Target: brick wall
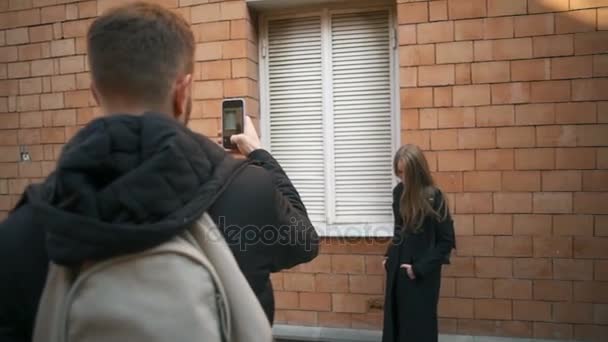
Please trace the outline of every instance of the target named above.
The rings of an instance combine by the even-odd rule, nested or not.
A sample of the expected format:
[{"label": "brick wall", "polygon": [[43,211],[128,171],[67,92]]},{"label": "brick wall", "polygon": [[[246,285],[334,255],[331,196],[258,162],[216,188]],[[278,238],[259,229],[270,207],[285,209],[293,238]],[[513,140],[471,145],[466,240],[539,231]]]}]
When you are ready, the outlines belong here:
[{"label": "brick wall", "polygon": [[[444,273],[440,307],[440,328],[443,333],[597,340],[608,335],[608,131],[608,30],[608,0],[478,0],[396,1],[399,26],[402,141],[418,144],[426,150],[437,180],[449,196],[458,234],[458,250]],[[53,169],[62,144],[86,123],[100,113],[88,91],[89,79],[84,35],[90,20],[120,0],[0,0],[0,219],[4,218],[27,184],[41,180]],[[324,239],[320,256],[311,263],[272,276],[277,292],[277,323],[377,329],[381,326],[384,280],[381,262],[387,239]],[[155,0],[181,13],[192,25],[197,42],[192,129],[216,137],[219,127],[220,100],[224,97],[246,97],[249,113],[259,118],[256,20],[248,13],[244,0]],[[20,145],[31,154],[32,162],[19,162]]]}]

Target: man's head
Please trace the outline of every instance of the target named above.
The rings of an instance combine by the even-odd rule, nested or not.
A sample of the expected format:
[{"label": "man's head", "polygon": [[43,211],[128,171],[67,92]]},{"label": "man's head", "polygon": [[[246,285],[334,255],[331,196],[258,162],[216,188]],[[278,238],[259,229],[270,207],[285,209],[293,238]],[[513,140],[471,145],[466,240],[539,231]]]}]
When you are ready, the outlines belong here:
[{"label": "man's head", "polygon": [[195,46],[193,34],[186,21],[175,13],[156,5],[138,2],[109,10],[94,21],[88,31],[88,55],[92,78],[92,90],[96,99],[107,113],[119,111],[139,112],[144,111],[158,111],[173,115],[186,123],[191,109],[191,93]]}]

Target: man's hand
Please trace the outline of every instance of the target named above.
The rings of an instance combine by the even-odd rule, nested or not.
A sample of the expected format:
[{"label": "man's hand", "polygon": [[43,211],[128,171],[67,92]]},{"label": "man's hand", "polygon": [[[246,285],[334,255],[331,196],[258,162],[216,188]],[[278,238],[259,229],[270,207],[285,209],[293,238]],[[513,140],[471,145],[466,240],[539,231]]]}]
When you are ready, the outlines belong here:
[{"label": "man's hand", "polygon": [[256,150],[261,148],[261,142],[253,123],[249,116],[245,116],[244,121],[244,133],[231,136],[231,142],[236,145],[238,149],[243,155],[248,156],[252,152]]},{"label": "man's hand", "polygon": [[411,280],[415,280],[416,278],[415,273],[414,275],[413,269],[411,264],[401,264],[400,267],[401,268],[405,269],[408,276]]}]

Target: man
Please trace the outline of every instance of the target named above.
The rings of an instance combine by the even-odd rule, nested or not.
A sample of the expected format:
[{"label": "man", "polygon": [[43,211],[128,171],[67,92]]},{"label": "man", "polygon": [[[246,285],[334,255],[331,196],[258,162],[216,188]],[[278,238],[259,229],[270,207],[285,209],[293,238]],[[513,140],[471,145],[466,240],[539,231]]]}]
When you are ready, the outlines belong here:
[{"label": "man", "polygon": [[88,31],[88,53],[92,77],[93,94],[106,115],[85,127],[66,145],[54,173],[42,184],[29,187],[17,207],[0,226],[0,341],[29,341],[41,293],[44,286],[49,260],[64,265],[79,265],[88,260],[96,260],[141,250],[162,243],[181,231],[207,210],[223,232],[242,270],[272,322],[274,303],[269,274],[313,259],[318,254],[318,238],[297,192],[279,165],[267,151],[263,151],[250,119],[246,120],[245,134],[235,136],[233,141],[247,158],[243,161],[233,158],[214,142],[192,132],[185,127],[190,114],[194,47],[193,35],[184,19],[156,5],[138,3],[114,9],[96,19]]}]

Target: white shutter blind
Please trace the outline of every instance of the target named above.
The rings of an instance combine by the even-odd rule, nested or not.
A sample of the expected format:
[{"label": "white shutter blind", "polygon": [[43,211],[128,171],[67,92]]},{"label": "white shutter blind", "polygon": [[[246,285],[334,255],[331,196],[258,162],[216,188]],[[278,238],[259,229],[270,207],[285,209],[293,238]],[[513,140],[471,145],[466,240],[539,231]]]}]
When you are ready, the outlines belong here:
[{"label": "white shutter blind", "polygon": [[358,222],[381,221],[391,217],[392,185],[392,151],[390,59],[389,11],[333,14],[331,20],[332,68],[334,136],[335,204],[336,222]]},{"label": "white shutter blind", "polygon": [[325,189],[323,122],[322,55],[321,20],[319,16],[312,17],[274,20],[268,21],[268,77],[270,148],[273,154],[281,164],[299,192],[313,221],[325,221]]}]

